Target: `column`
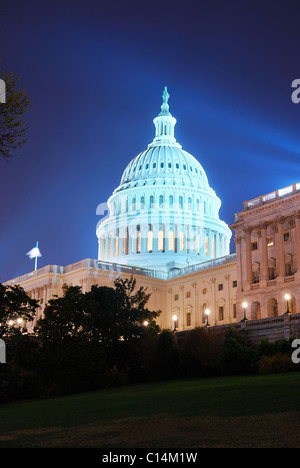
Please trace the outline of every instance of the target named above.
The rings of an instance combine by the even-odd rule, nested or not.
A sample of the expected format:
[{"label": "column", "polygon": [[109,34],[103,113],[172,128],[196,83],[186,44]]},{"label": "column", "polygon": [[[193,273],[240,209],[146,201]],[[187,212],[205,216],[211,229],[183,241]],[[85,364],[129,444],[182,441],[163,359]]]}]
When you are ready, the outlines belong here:
[{"label": "column", "polygon": [[297,267],[297,272],[300,276],[300,211],[298,211],[295,215],[295,229],[296,245],[296,249]]},{"label": "column", "polygon": [[123,254],[123,240],[124,232],[124,228],[119,228],[119,232],[118,247],[118,256],[122,256]]},{"label": "column", "polygon": [[220,233],[216,233],[215,240],[215,250],[216,258],[218,258],[222,256],[220,252],[221,252],[220,249],[221,239],[221,235]]},{"label": "column", "polygon": [[153,236],[153,253],[158,253],[158,238],[159,226],[156,222],[156,224],[152,226]]},{"label": "column", "polygon": [[252,263],[251,244],[251,229],[249,228],[245,228],[244,231],[245,235],[246,255],[246,283],[251,284],[252,282]]},{"label": "column", "polygon": [[279,272],[279,277],[283,278],[285,275],[285,259],[284,238],[284,229],[283,231],[284,218],[280,216],[277,220],[278,232],[278,251],[279,269],[278,274]]},{"label": "column", "polygon": [[212,259],[212,233],[210,229],[209,229],[207,234],[208,236],[208,258],[211,259]]},{"label": "column", "polygon": [[242,273],[243,269],[242,266],[241,247],[241,243],[242,239],[239,235],[238,237],[235,237],[234,240],[236,247],[236,253],[237,277],[237,289],[239,292],[243,291],[243,277]]},{"label": "column", "polygon": [[111,236],[112,236],[111,239],[111,257],[115,257],[115,248],[116,236],[116,232],[117,231],[113,230]]},{"label": "column", "polygon": [[[142,254],[147,252],[147,244],[148,228],[148,224],[146,224],[141,225],[141,252]],[[154,241],[154,236],[153,238],[153,243]]]},{"label": "column", "polygon": [[104,257],[105,255],[104,259],[107,260],[108,258],[109,241],[109,233],[106,233],[105,238],[105,250]]},{"label": "column", "polygon": [[165,223],[164,228],[164,238],[165,252],[168,253],[169,251],[169,237],[170,225],[169,223]]},{"label": "column", "polygon": [[262,275],[261,280],[265,281],[268,280],[269,276],[268,267],[268,261],[267,232],[267,224],[262,222],[261,227],[261,273]]}]

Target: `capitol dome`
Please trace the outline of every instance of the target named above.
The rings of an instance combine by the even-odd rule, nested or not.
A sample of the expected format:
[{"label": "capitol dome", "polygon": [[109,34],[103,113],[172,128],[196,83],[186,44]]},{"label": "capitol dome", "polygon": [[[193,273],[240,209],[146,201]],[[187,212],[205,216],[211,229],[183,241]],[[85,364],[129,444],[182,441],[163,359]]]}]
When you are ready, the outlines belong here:
[{"label": "capitol dome", "polygon": [[96,228],[99,245],[98,259],[104,261],[167,271],[174,268],[179,268],[198,263],[229,254],[229,246],[231,232],[227,225],[219,219],[220,200],[209,184],[205,171],[197,159],[182,148],[175,138],[174,131],[176,120],[169,111],[169,95],[166,86],[162,97],[161,113],[154,119],[155,137],[146,150],[138,154],[125,168],[119,185],[108,200],[109,216]]}]

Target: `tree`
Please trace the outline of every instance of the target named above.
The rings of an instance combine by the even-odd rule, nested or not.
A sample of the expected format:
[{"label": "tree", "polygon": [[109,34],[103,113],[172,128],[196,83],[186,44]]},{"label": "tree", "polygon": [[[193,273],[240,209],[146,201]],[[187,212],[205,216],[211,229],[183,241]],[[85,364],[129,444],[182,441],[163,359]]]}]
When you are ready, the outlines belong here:
[{"label": "tree", "polygon": [[[94,285],[89,292],[83,294],[80,287],[66,287],[63,297],[50,300],[44,311],[44,318],[39,321],[36,329],[40,342],[40,361],[41,383],[44,388],[55,385],[57,393],[86,390],[117,382],[124,379],[135,365],[134,358],[135,343],[151,330],[155,332],[159,329],[154,321],[160,312],[147,310],[146,306],[149,296],[142,287],[136,290],[136,281],[132,278],[127,280],[116,279],[114,288]],[[143,325],[146,319],[149,326]]]},{"label": "tree", "polygon": [[30,298],[22,287],[18,285],[6,286],[0,283],[0,337],[9,336],[21,328],[20,324],[34,319],[36,312],[36,310],[39,306],[36,300]]},{"label": "tree", "polygon": [[0,70],[0,78],[5,82],[6,88],[6,103],[0,103],[0,154],[4,159],[8,160],[13,156],[13,152],[25,144],[27,140],[25,136],[27,129],[23,116],[28,110],[31,104],[31,99],[26,95],[24,87],[18,91],[18,78],[14,77],[12,73],[6,73]]}]

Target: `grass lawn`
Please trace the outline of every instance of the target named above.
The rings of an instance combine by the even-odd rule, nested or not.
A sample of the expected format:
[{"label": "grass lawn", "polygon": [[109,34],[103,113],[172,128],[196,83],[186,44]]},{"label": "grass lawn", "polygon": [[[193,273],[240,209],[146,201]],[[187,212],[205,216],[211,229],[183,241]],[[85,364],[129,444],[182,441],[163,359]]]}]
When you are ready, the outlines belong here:
[{"label": "grass lawn", "polygon": [[300,447],[300,372],[274,375],[185,380],[119,387],[112,389],[45,400],[19,402],[0,405],[0,448],[11,447],[40,447],[151,448],[272,447]]}]

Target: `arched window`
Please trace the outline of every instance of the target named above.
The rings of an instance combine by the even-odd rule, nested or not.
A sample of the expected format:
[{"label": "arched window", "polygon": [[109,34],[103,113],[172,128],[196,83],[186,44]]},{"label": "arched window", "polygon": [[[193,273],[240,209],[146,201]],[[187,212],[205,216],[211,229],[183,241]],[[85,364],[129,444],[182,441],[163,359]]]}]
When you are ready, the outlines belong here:
[{"label": "arched window", "polygon": [[179,205],[180,209],[183,209],[183,198],[181,195],[179,198]]},{"label": "arched window", "polygon": [[133,198],[132,203],[132,211],[136,211],[136,198]]},{"label": "arched window", "polygon": [[140,200],[140,210],[146,209],[145,208],[145,199],[143,195]]},{"label": "arched window", "polygon": [[169,197],[169,207],[172,208],[173,208],[173,197],[171,194]]},{"label": "arched window", "polygon": [[164,199],[163,195],[160,195],[159,200],[159,207],[162,208],[163,207]]},{"label": "arched window", "polygon": [[152,194],[150,197],[150,209],[153,209],[154,207],[154,197]]},{"label": "arched window", "polygon": [[169,233],[168,248],[168,250],[174,250],[174,231],[170,230]]},{"label": "arched window", "polygon": [[188,210],[192,210],[192,200],[190,196],[188,199]]}]

